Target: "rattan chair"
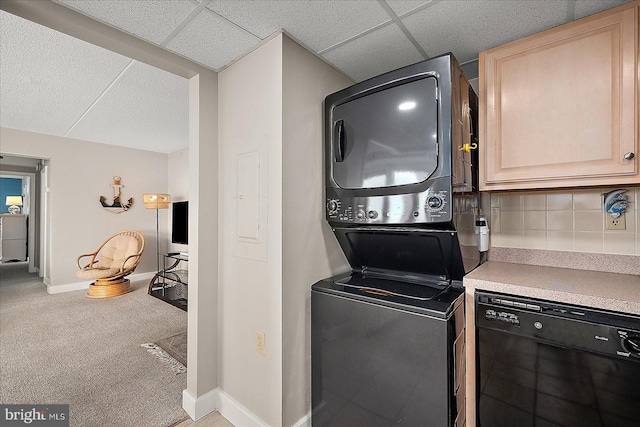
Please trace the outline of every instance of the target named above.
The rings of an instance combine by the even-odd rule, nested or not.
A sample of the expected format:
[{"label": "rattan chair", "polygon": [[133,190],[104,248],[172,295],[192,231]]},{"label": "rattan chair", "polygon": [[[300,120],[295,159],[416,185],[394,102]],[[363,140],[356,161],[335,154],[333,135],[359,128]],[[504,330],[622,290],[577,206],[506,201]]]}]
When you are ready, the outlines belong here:
[{"label": "rattan chair", "polygon": [[[76,262],[79,270],[76,275],[82,279],[95,280],[89,287],[88,298],[106,298],[121,295],[132,291],[129,280],[125,277],[133,272],[139,263],[144,249],[145,243],[144,237],[139,231],[127,230],[112,235],[93,253],[80,255]],[[82,265],[80,261],[86,257],[90,257],[89,263]]]}]

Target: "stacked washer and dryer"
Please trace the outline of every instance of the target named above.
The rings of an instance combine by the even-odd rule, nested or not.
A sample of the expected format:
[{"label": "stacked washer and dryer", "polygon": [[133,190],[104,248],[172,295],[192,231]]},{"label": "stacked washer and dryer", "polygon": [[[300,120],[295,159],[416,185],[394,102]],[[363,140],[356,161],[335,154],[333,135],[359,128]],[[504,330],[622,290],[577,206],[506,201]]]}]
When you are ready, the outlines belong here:
[{"label": "stacked washer and dryer", "polygon": [[311,287],[312,330],[312,426],[451,426],[464,421],[464,305],[463,276],[481,262],[474,228],[478,214],[477,169],[477,97],[452,54],[445,54],[362,82],[325,97],[325,175],[326,217],[351,267],[351,272],[322,280]]}]

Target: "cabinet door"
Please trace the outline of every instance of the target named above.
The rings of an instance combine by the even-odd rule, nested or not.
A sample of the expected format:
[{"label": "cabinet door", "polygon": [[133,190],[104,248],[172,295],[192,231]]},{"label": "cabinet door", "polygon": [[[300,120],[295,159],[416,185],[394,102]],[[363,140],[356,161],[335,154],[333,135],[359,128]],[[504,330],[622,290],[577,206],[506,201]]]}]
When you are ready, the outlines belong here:
[{"label": "cabinet door", "polygon": [[625,6],[585,18],[485,52],[480,54],[481,142],[481,190],[515,189],[638,183],[637,110],[637,84],[638,26],[637,3]]},{"label": "cabinet door", "polygon": [[452,145],[452,166],[453,170],[452,179],[452,183],[454,190],[459,192],[472,191],[473,187],[471,167],[472,163],[471,155],[470,151],[461,150],[464,146],[472,143],[471,137],[472,131],[470,98],[469,93],[469,84],[464,75],[458,69],[454,76],[454,95],[452,103],[453,114],[452,133],[454,143]]}]

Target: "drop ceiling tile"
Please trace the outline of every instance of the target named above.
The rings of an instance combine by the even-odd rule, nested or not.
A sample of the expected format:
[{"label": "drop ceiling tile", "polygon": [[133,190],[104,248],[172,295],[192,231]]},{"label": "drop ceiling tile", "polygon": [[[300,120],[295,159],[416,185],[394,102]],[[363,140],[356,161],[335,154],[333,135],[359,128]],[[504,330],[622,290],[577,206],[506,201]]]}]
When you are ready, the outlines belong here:
[{"label": "drop ceiling tile", "polygon": [[331,1],[333,0],[242,0],[221,0],[212,2],[207,7],[250,32],[263,39],[280,29],[284,29],[297,39],[316,51],[321,51],[391,19],[377,1],[371,0]]},{"label": "drop ceiling tile", "polygon": [[577,19],[597,13],[601,11],[606,10],[629,2],[633,0],[581,0],[576,2],[575,9],[575,19]]},{"label": "drop ceiling tile", "polygon": [[418,62],[424,59],[418,51],[395,24],[390,24],[367,35],[356,39],[326,53],[322,56],[356,81],[361,81],[398,68]]},{"label": "drop ceiling tile", "polygon": [[188,80],[134,60],[132,64],[67,136],[74,138],[165,153],[169,153],[188,146]]},{"label": "drop ceiling tile", "polygon": [[196,1],[184,0],[112,0],[108,1],[96,0],[55,0],[58,2],[73,9],[139,37],[157,44],[161,43],[198,5]]},{"label": "drop ceiling tile", "polygon": [[567,7],[566,1],[548,0],[524,1],[468,1],[446,0],[401,19],[405,26],[430,56],[436,56],[451,51],[461,63],[477,58],[479,52],[541,31],[565,23]]},{"label": "drop ceiling tile", "polygon": [[247,52],[261,41],[258,38],[246,32],[207,9],[198,14],[176,37],[167,44],[167,48],[190,59],[217,70],[227,65]]},{"label": "drop ceiling tile", "polygon": [[62,136],[111,83],[131,59],[79,40],[8,13],[0,11],[0,126]]},{"label": "drop ceiling tile", "polygon": [[417,8],[429,3],[437,3],[437,0],[386,0],[386,2],[396,15],[400,16],[409,12]]}]

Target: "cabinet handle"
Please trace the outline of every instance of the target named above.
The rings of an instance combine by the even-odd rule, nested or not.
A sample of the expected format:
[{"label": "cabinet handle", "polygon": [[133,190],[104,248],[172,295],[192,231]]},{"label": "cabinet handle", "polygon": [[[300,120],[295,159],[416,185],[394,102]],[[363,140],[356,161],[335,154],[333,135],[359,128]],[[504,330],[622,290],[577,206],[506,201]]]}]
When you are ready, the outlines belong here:
[{"label": "cabinet handle", "polygon": [[629,160],[633,159],[635,156],[636,155],[632,152],[628,152],[624,154],[624,159]]}]

